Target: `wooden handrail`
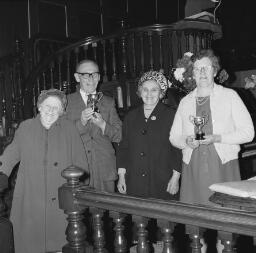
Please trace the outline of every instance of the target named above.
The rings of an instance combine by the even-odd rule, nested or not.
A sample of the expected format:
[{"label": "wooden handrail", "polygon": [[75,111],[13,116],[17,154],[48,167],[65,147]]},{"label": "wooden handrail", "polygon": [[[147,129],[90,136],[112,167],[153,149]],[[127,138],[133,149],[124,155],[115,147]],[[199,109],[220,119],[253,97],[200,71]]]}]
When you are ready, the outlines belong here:
[{"label": "wooden handrail", "polygon": [[124,242],[115,245],[116,249],[122,248],[122,252],[126,252],[126,246],[122,227],[123,218],[128,214],[132,215],[134,221],[139,228],[138,233],[138,242],[139,252],[145,247],[143,252],[149,252],[147,244],[147,231],[145,228],[148,220],[152,218],[156,219],[164,234],[163,239],[165,247],[170,247],[171,235],[174,225],[178,223],[185,224],[186,232],[192,240],[191,244],[192,252],[201,252],[201,246],[199,240],[202,236],[201,232],[206,229],[218,230],[218,237],[224,245],[224,252],[232,252],[233,234],[239,234],[253,237],[255,245],[256,231],[256,209],[251,208],[249,211],[220,207],[207,206],[187,204],[175,201],[167,201],[156,199],[147,199],[139,198],[113,193],[101,192],[88,187],[82,186],[78,179],[84,172],[80,169],[72,166],[63,171],[62,174],[68,182],[59,188],[59,201],[60,207],[68,216],[69,223],[66,232],[68,244],[63,247],[63,253],[72,253],[74,248],[79,252],[83,252],[88,245],[86,241],[86,228],[83,222],[84,210],[88,208],[95,218],[94,235],[95,233],[94,243],[95,247],[103,252],[105,242],[102,222],[103,212],[108,210],[117,227],[120,231],[116,235],[116,242],[120,241]]},{"label": "wooden handrail", "polygon": [[251,213],[228,208],[221,208],[188,204],[174,201],[165,201],[157,199],[149,199],[137,198],[125,195],[110,193],[96,191],[89,188],[81,187],[75,192],[75,203],[82,207],[96,207],[102,209],[142,216],[152,218],[172,221],[172,222],[185,224],[218,230],[246,235],[256,237],[256,213]]},{"label": "wooden handrail", "polygon": [[[103,40],[108,40],[112,38],[119,37],[124,34],[127,34],[135,32],[159,31],[162,31],[167,29],[171,29],[174,31],[182,29],[186,29],[185,22],[185,21],[181,21],[173,24],[168,24],[164,25],[160,24],[155,24],[150,26],[142,27],[132,28],[125,30],[121,30],[112,34],[98,37],[94,36],[87,37],[77,42],[62,48],[54,54],[44,59],[44,61],[39,64],[32,72],[31,70],[31,76],[25,81],[28,85],[30,84],[29,80],[38,74],[38,72],[49,64],[51,60],[62,54],[82,45],[88,45],[94,43],[96,43]],[[188,19],[186,20],[198,25],[199,24],[209,24],[209,22],[202,20],[190,20]],[[221,28],[217,29],[216,30],[216,34],[220,34],[217,36],[221,36]]]},{"label": "wooden handrail", "polygon": [[[126,81],[130,78],[135,78],[142,72],[155,68],[163,68],[168,75],[169,68],[175,64],[177,57],[181,57],[176,52],[175,47],[179,48],[179,54],[185,50],[184,46],[181,47],[181,43],[184,43],[185,36],[187,44],[190,35],[193,42],[190,47],[186,44],[186,49],[197,50],[194,45],[196,36],[200,37],[200,46],[209,47],[212,39],[217,34],[221,35],[221,29],[219,25],[213,24],[206,21],[192,20],[183,20],[173,24],[165,25],[156,24],[150,26],[119,30],[113,34],[97,37],[87,37],[77,42],[62,48],[53,54],[42,60],[31,72],[25,82],[26,91],[24,92],[28,97],[24,100],[31,101],[31,97],[39,95],[35,91],[40,90],[40,86],[45,86],[44,76],[47,71],[51,72],[55,69],[57,73],[50,74],[55,77],[55,83],[58,83],[58,89],[64,79],[67,83],[69,91],[73,81],[72,75],[74,64],[80,59],[81,61],[81,55],[87,55],[88,48],[90,47],[91,57],[99,63],[102,73],[102,78],[103,82],[115,80],[117,73],[117,79],[123,86],[123,91],[125,96],[130,95]],[[169,51],[164,53],[164,60],[162,57],[164,51]],[[169,33],[175,34],[169,37]],[[130,103],[124,106],[130,107]],[[51,88],[53,85],[51,78]],[[204,43],[201,41],[204,37]],[[162,47],[164,42],[165,48]],[[61,77],[57,80],[57,76]]]}]

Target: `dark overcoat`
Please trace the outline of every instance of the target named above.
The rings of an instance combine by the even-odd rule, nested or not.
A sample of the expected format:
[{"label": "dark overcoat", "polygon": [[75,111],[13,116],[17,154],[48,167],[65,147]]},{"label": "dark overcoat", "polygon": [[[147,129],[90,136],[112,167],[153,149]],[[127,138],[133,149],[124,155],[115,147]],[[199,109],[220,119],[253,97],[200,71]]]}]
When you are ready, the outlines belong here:
[{"label": "dark overcoat", "polygon": [[38,115],[36,118],[27,120],[21,123],[15,134],[14,140],[5,150],[2,156],[0,156],[0,170],[9,175],[14,165],[20,161],[14,193],[10,219],[13,223],[15,247],[15,252],[20,253],[29,253],[55,251],[60,251],[63,245],[66,244],[65,233],[67,222],[63,210],[59,210],[58,199],[58,189],[65,181],[61,175],[61,171],[71,165],[74,165],[82,168],[88,172],[88,165],[87,160],[84,154],[82,141],[73,123],[60,117],[47,131],[42,125]]},{"label": "dark overcoat", "polygon": [[118,168],[126,168],[126,175],[127,194],[142,197],[147,197],[165,199],[171,199],[174,197],[165,191],[174,169],[180,172],[181,168],[181,154],[179,150],[172,146],[169,140],[169,135],[175,112],[170,108],[160,102],[159,102],[151,114],[147,121],[145,121],[143,105],[129,112],[125,118],[123,125],[123,135],[122,140],[118,148],[117,157],[117,164]]},{"label": "dark overcoat", "polygon": [[111,142],[119,142],[121,139],[122,122],[119,118],[115,108],[115,103],[112,98],[104,95],[98,104],[99,111],[106,124],[104,135],[100,128],[91,122],[88,122],[84,127],[81,122],[81,112],[87,107],[84,102],[79,91],[76,92],[67,96],[68,102],[66,113],[67,118],[74,122],[79,132],[84,144],[88,159],[90,174],[90,180],[89,185],[99,190],[105,190],[104,187],[103,181],[113,181],[117,179],[116,164],[116,160],[115,151]]}]

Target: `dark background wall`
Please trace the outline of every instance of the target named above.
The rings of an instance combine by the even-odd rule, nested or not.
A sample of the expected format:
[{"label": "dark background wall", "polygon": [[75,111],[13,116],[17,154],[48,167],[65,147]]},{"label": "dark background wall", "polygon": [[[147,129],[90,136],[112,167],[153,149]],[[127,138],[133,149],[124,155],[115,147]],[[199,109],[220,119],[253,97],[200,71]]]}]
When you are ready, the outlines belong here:
[{"label": "dark background wall", "polygon": [[18,39],[25,43],[29,38],[40,37],[70,38],[77,39],[95,35],[99,35],[113,33],[120,28],[124,20],[127,26],[132,27],[148,25],[156,23],[169,24],[183,18],[186,0],[106,0],[9,0],[2,0],[0,3],[0,57],[7,55],[15,50],[15,40]]},{"label": "dark background wall", "polygon": [[[51,37],[65,40],[66,38],[76,40],[89,36],[107,34],[117,31],[125,20],[125,25],[129,27],[144,26],[156,23],[163,24],[169,24],[177,21],[187,16],[206,10],[212,12],[215,4],[208,0],[71,0],[0,0],[0,58],[15,51],[15,40],[19,40],[25,43],[30,39],[36,37]],[[234,70],[245,69],[252,69],[256,68],[256,29],[254,29],[256,22],[256,16],[254,13],[254,0],[243,0],[243,2],[222,0],[222,2],[216,13],[216,15],[223,30],[223,35],[222,39],[215,42],[213,46],[216,51],[221,57],[223,66]]]}]

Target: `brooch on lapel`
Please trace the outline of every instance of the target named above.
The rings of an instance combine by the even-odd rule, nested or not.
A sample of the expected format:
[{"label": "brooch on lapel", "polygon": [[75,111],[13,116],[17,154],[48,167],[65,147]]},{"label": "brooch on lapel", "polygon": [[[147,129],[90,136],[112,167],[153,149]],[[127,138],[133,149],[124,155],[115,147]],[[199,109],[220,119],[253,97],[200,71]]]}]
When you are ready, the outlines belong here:
[{"label": "brooch on lapel", "polygon": [[151,119],[152,120],[156,120],[156,116],[151,116],[150,120]]}]

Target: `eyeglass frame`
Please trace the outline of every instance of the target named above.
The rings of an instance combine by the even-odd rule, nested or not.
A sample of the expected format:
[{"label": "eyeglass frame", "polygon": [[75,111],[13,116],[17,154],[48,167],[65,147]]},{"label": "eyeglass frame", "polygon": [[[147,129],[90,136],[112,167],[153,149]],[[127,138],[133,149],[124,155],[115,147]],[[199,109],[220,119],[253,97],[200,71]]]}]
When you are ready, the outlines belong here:
[{"label": "eyeglass frame", "polygon": [[[76,72],[77,74],[82,76],[83,79],[87,79],[88,80],[92,78],[94,79],[100,75],[100,72],[95,72],[91,73],[85,72],[86,73]],[[98,76],[95,75],[96,73],[97,75]],[[85,76],[86,74],[87,76],[88,77]]]},{"label": "eyeglass frame", "polygon": [[208,73],[212,68],[213,70],[213,66],[211,65],[206,65],[208,66],[203,66],[200,68],[193,68],[193,72],[197,73],[201,73],[203,69],[204,74],[205,73]]}]

